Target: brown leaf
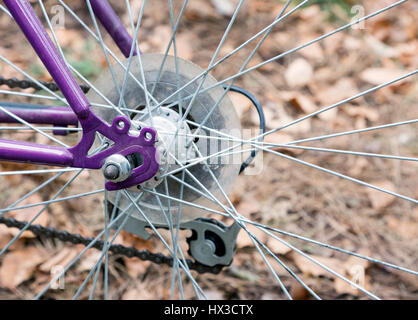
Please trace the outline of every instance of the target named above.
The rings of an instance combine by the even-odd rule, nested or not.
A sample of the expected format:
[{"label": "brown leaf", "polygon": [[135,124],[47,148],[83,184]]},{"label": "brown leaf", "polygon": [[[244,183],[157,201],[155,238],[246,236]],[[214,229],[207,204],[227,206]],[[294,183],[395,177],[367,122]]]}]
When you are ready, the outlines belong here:
[{"label": "brown leaf", "polygon": [[230,92],[229,95],[230,99],[231,99],[239,118],[241,119],[244,113],[250,110],[251,105],[251,101],[247,98],[241,94],[234,92]]},{"label": "brown leaf", "polygon": [[[285,144],[295,139],[291,135],[278,131],[276,132],[268,135],[264,137],[264,142],[274,144]],[[304,152],[302,149],[288,148],[280,146],[281,147],[274,147],[270,149],[273,150],[280,152],[284,152],[293,156],[298,155]]]},{"label": "brown leaf", "polygon": [[89,253],[82,256],[84,257],[81,258],[77,267],[77,271],[79,272],[90,271],[95,265],[98,262],[102,252],[98,250],[94,250],[89,252],[87,252]]},{"label": "brown leaf", "polygon": [[293,105],[305,113],[308,114],[315,112],[318,108],[314,102],[307,96],[299,93],[297,92],[281,92],[281,96]]},{"label": "brown leaf", "polygon": [[364,118],[370,121],[377,121],[379,118],[379,112],[376,110],[366,106],[345,106],[341,109],[345,111],[344,112],[353,117],[359,117]]},{"label": "brown leaf", "polygon": [[396,78],[400,77],[405,74],[405,71],[399,70],[400,69],[386,68],[370,68],[365,70],[360,74],[360,78],[364,81],[370,83],[374,85],[379,85],[385,82],[387,82],[395,79]]},{"label": "brown leaf", "polygon": [[307,84],[311,81],[313,74],[313,69],[311,65],[310,65],[308,61],[302,58],[298,58],[291,63],[288,67],[284,75],[287,83],[290,87],[299,87],[303,86]]},{"label": "brown leaf", "polygon": [[135,288],[131,288],[126,291],[125,292],[122,296],[122,300],[146,300],[155,299],[155,296],[151,293],[146,290],[142,289]]},{"label": "brown leaf", "polygon": [[[384,208],[388,206],[393,202],[395,201],[396,197],[386,193],[371,188],[367,188],[367,194],[371,203],[373,208],[377,211],[379,211]],[[382,181],[375,181],[370,183],[375,186],[389,191],[396,192],[396,188],[394,184],[389,181],[386,180]]]},{"label": "brown leaf", "polygon": [[64,247],[57,253],[40,265],[39,269],[43,272],[45,272],[50,273],[53,267],[58,266],[66,267],[77,255],[80,252],[81,248],[79,247]]},{"label": "brown leaf", "polygon": [[295,279],[292,279],[292,284],[291,284],[289,293],[291,297],[295,300],[308,300],[311,296],[311,295],[305,287]]},{"label": "brown leaf", "polygon": [[[238,235],[237,240],[237,246],[238,248],[249,247],[254,247],[253,241],[251,239],[249,235],[245,230],[241,230]],[[261,230],[252,226],[247,226],[247,229],[252,233],[254,237],[261,241],[263,243],[265,243],[267,239],[267,235]],[[257,243],[255,240],[254,241]]]},{"label": "brown leaf", "polygon": [[3,248],[11,239],[12,238],[10,234],[10,229],[5,225],[1,224],[0,227],[0,248]]},{"label": "brown leaf", "polygon": [[193,20],[202,19],[216,19],[219,17],[215,10],[213,6],[210,5],[208,1],[204,0],[196,1],[190,1],[187,6],[185,12],[185,16],[189,19]]},{"label": "brown leaf", "polygon": [[124,257],[124,262],[128,272],[130,276],[136,279],[139,275],[144,274],[147,268],[149,267],[150,263],[149,261],[141,261],[134,259]]},{"label": "brown leaf", "polygon": [[[193,56],[194,51],[192,46],[193,40],[190,34],[186,33],[181,33],[177,35],[176,36],[176,43],[177,53],[178,57],[182,58],[186,60],[191,60]],[[169,52],[169,54],[174,55],[174,46],[172,46]]]},{"label": "brown leaf", "polygon": [[[11,212],[10,216],[22,221],[26,221],[28,222],[36,216],[40,211],[43,208],[39,206],[34,206],[36,207],[31,207],[19,210],[15,210]],[[43,201],[40,195],[35,193],[24,200],[17,205],[21,206],[28,205],[38,203]],[[38,224],[44,226],[48,226],[49,218],[48,211],[45,211],[40,214],[32,224],[34,225]],[[19,237],[26,238],[34,238],[35,236],[32,232],[26,231]],[[9,232],[14,236],[18,234],[21,231],[12,227]]]},{"label": "brown leaf", "polygon": [[[330,277],[333,275],[327,271],[323,268],[296,252],[292,252],[291,255],[292,258],[299,270],[303,273],[307,275],[318,276],[326,276]],[[310,257],[316,260],[324,265],[329,268],[337,272],[341,272],[343,268],[342,262],[338,260],[339,259],[322,257],[323,256],[310,255]]]},{"label": "brown leaf", "polygon": [[387,216],[387,224],[390,229],[394,230],[397,234],[406,239],[413,239],[418,237],[418,223],[410,220],[411,219],[405,218],[398,218],[393,216],[389,216],[388,218]]},{"label": "brown leaf", "polygon": [[43,250],[41,250],[35,247],[26,247],[26,248],[14,251],[7,254],[4,258],[1,265],[0,270],[0,285],[13,291],[23,282],[29,279],[32,275],[36,268],[36,266],[49,257],[47,256]]},{"label": "brown leaf", "polygon": [[267,245],[271,251],[275,253],[276,254],[284,255],[290,252],[291,250],[291,248],[290,248],[279,241],[271,237],[269,237],[267,241]]},{"label": "brown leaf", "polygon": [[[339,80],[332,86],[327,86],[319,93],[318,98],[322,105],[322,107],[325,107],[342,100],[350,97],[358,93],[358,89],[353,79],[347,78],[343,78]],[[321,114],[324,115],[330,111],[327,111]]]},{"label": "brown leaf", "polygon": [[250,215],[251,214],[260,211],[260,207],[255,200],[248,200],[244,199],[242,202],[241,200],[237,206],[236,205],[236,210],[241,214],[246,217],[249,217]]},{"label": "brown leaf", "polygon": [[[357,289],[353,286],[347,282],[340,278],[335,278],[334,281],[334,287],[337,293],[342,294],[349,294],[354,296],[358,296],[364,294],[364,293]],[[366,275],[364,275],[364,280],[358,280],[354,277],[356,276],[346,277],[346,278],[351,281],[355,283],[361,287],[366,290],[369,290],[370,286],[370,277]]]}]

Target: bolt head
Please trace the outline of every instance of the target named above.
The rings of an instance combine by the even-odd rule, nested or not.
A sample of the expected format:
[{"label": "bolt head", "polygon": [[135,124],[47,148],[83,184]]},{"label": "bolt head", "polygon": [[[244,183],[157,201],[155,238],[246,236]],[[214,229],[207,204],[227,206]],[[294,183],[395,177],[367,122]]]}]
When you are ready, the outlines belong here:
[{"label": "bolt head", "polygon": [[104,168],[103,173],[104,175],[107,180],[115,180],[119,177],[120,171],[119,173],[119,169],[116,165],[112,164],[109,164]]}]

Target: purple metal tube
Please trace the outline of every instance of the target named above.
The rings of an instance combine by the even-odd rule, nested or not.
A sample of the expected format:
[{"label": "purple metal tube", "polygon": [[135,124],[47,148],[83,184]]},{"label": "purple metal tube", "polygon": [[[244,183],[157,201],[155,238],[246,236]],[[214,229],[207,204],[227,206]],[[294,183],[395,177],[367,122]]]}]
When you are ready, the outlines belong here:
[{"label": "purple metal tube", "polygon": [[[159,169],[159,157],[155,147],[156,131],[151,128],[142,128],[139,136],[130,136],[129,129],[131,124],[129,118],[125,116],[117,116],[110,126],[104,121],[89,110],[89,102],[77,83],[46,32],[36,14],[27,0],[2,0],[18,24],[66,98],[77,117],[83,130],[83,137],[76,146],[69,149],[58,147],[54,147],[25,142],[19,142],[0,139],[0,159],[14,161],[46,164],[53,165],[67,165],[80,168],[100,169],[107,157],[116,153],[126,156],[138,152],[143,158],[143,163],[132,170],[130,177],[124,181],[116,183],[109,181],[105,184],[108,190],[116,190],[136,185],[152,178]],[[92,156],[87,156],[96,136],[97,131],[115,143],[112,146]],[[102,4],[103,13],[101,17],[106,17],[106,13],[111,16],[111,12]]]},{"label": "purple metal tube", "polygon": [[70,105],[79,118],[84,119],[88,117],[89,113],[89,102],[77,83],[66,64],[61,57],[52,42],[39,19],[30,4],[27,0],[3,0],[4,3],[24,34],[31,44],[41,60],[61,90]]},{"label": "purple metal tube", "polygon": [[19,141],[15,141],[0,139],[0,157],[2,160],[20,162],[43,164],[62,166],[70,166],[73,162],[73,156],[71,152],[65,148],[52,146],[49,146],[31,143]]},{"label": "purple metal tube", "polygon": [[[24,105],[13,103],[4,102],[0,102],[0,105],[4,107],[9,111],[18,117],[32,124],[49,124],[57,126],[65,126],[72,125],[76,126],[78,123],[78,119],[72,110],[66,107],[61,107],[57,106],[51,107],[47,107],[39,105]],[[1,110],[0,111],[0,123],[18,123],[19,121],[9,115]]]},{"label": "purple metal tube", "polygon": [[[95,14],[101,23],[113,39],[119,48],[127,59],[130,55],[131,49],[133,41],[132,38],[107,0],[90,0],[90,3]],[[133,56],[137,54],[134,50]]]}]

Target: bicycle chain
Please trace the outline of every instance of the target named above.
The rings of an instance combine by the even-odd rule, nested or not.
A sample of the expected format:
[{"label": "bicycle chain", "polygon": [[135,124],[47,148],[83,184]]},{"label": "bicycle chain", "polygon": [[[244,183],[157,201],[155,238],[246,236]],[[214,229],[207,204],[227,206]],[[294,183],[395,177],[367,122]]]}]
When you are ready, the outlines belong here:
[{"label": "bicycle chain", "polygon": [[[79,234],[74,234],[49,227],[44,227],[40,225],[30,225],[27,227],[28,223],[11,218],[0,217],[0,224],[3,224],[10,228],[17,228],[21,230],[25,228],[33,233],[37,236],[42,236],[53,239],[59,239],[60,241],[67,242],[74,244],[82,244],[88,246],[95,239],[91,237],[84,237]],[[133,247],[128,247],[118,244],[109,246],[108,250],[113,253],[122,255],[128,257],[135,257],[145,261],[150,261],[158,265],[166,264],[173,267],[173,258],[159,253],[154,253],[147,250],[139,250]],[[32,88],[38,90],[44,89],[32,80],[20,80],[16,78],[12,78],[6,79],[0,76],[0,85],[5,85],[11,88],[16,88],[25,89]],[[194,270],[201,274],[206,273],[218,274],[224,266],[220,265],[209,267],[192,260],[185,259],[189,269]],[[55,82],[38,81],[43,85],[52,91],[58,91],[60,90]],[[91,246],[96,249],[102,250],[105,244],[104,240],[98,240]],[[90,90],[89,85],[81,84],[80,87],[85,94]]]},{"label": "bicycle chain", "polygon": [[[90,245],[95,238],[89,237],[84,237],[79,234],[73,234],[68,232],[55,229],[51,227],[44,227],[40,225],[30,225],[26,222],[20,221],[13,218],[8,218],[0,217],[0,224],[3,224],[10,228],[17,228],[21,230],[25,228],[34,234],[39,237],[43,236],[52,239],[57,239],[64,242],[68,242],[74,244],[82,244],[86,246]],[[161,253],[153,253],[147,250],[139,250],[134,247],[128,247],[118,244],[112,244],[107,248],[110,252],[131,258],[134,257],[144,261],[150,261],[158,265],[165,264],[172,267],[174,258],[166,256]],[[218,274],[224,266],[220,265],[213,267],[209,267],[192,260],[185,259],[189,269],[194,270],[201,274],[206,273]],[[105,245],[105,241],[101,240],[97,240],[90,246],[101,251]]]},{"label": "bicycle chain", "polygon": [[[25,89],[32,88],[36,90],[43,90],[43,88],[37,83],[33,81],[29,80],[20,80],[16,78],[7,78],[7,79],[0,76],[0,85],[5,85],[9,87],[10,88],[14,88]],[[55,92],[60,90],[58,86],[55,82],[47,82],[41,80],[37,81],[50,90]],[[80,87],[84,93],[88,93],[89,89],[90,91],[90,86],[81,83]]]}]

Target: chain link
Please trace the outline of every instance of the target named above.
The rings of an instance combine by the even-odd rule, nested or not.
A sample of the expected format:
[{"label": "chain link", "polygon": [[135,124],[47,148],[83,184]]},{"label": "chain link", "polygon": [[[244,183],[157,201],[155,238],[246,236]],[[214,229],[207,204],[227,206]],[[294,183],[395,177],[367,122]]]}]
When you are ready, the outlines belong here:
[{"label": "chain link", "polygon": [[[57,239],[61,241],[76,244],[81,244],[85,246],[90,245],[94,238],[90,237],[84,237],[79,234],[74,234],[49,227],[44,227],[40,225],[30,225],[27,227],[28,223],[11,218],[0,217],[0,223],[10,228],[17,228],[21,230],[24,228],[39,237],[45,237],[51,239]],[[132,258],[132,256],[144,261],[150,261],[158,265],[164,264],[172,267],[174,259],[172,257],[166,256],[161,253],[153,253],[147,250],[139,250],[134,247],[127,247],[119,244],[109,245],[108,249],[110,252]],[[201,274],[206,273],[218,274],[222,270],[223,266],[221,264],[214,267],[209,267],[192,260],[185,259],[189,269],[194,270]],[[101,251],[105,245],[105,241],[101,240],[96,240],[92,247]]]},{"label": "chain link", "polygon": [[[20,80],[16,78],[5,78],[1,76],[0,77],[0,85],[5,85],[9,87],[10,88],[14,88],[25,89],[32,88],[36,90],[43,90],[43,88],[37,83],[33,81],[29,80]],[[40,80],[39,79],[39,83],[40,83],[44,86],[50,90],[55,92],[60,90],[58,86],[55,82],[48,82]],[[90,89],[89,85],[81,84],[80,87],[84,93],[88,93]]]}]

